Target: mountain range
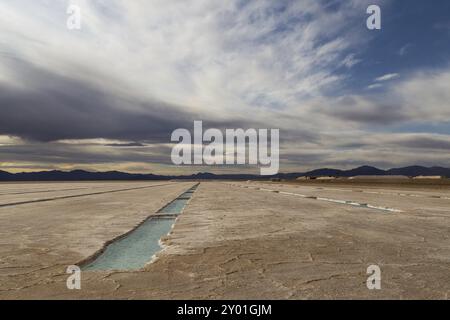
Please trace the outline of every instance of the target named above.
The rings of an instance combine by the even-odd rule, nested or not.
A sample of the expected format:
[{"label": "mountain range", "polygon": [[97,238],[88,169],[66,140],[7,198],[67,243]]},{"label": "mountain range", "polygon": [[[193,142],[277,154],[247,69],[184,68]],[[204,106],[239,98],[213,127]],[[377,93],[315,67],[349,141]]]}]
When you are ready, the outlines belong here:
[{"label": "mountain range", "polygon": [[135,174],[116,171],[100,172],[91,172],[82,170],[66,171],[60,171],[56,170],[52,171],[33,172],[15,173],[15,174],[0,170],[0,181],[104,181],[108,181],[117,180],[121,181],[128,180],[160,180],[183,179],[190,180],[194,179],[211,180],[216,180],[220,179],[229,180],[235,179],[240,180],[265,179],[271,178],[294,179],[304,176],[318,177],[323,176],[350,177],[364,175],[374,175],[378,176],[385,175],[401,175],[413,177],[416,176],[439,176],[450,177],[450,168],[436,167],[413,166],[384,170],[369,166],[363,166],[349,170],[344,170],[324,168],[302,173],[280,173],[274,176],[263,176],[248,174],[224,174],[202,173],[180,176],[145,174]]}]

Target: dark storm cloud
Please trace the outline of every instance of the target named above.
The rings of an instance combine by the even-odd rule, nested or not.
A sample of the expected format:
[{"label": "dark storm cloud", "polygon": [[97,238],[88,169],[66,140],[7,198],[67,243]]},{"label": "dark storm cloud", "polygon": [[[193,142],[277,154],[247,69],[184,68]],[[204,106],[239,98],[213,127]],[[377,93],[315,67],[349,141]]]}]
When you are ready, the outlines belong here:
[{"label": "dark storm cloud", "polygon": [[433,149],[441,151],[450,150],[450,142],[449,137],[430,134],[394,134],[375,135],[377,136],[366,139],[363,138],[362,141],[353,141],[340,144],[337,145],[338,148],[347,149],[367,148],[372,147],[381,146],[402,149]]},{"label": "dark storm cloud", "polygon": [[0,134],[12,135],[32,140],[43,141],[53,141],[63,139],[107,138],[129,140],[167,140],[172,130],[183,125],[191,119],[190,115],[179,111],[175,111],[173,107],[160,102],[146,103],[133,103],[123,98],[114,96],[110,93],[86,83],[47,72],[28,65],[15,70],[22,73],[18,79],[24,79],[28,89],[12,86],[0,86]]},{"label": "dark storm cloud", "polygon": [[244,120],[232,120],[226,121],[208,120],[204,115],[185,112],[181,106],[176,106],[157,101],[149,102],[134,101],[127,97],[121,97],[107,90],[82,81],[69,78],[42,70],[22,61],[16,60],[12,67],[21,83],[25,84],[26,88],[10,85],[0,85],[0,134],[16,136],[29,140],[47,142],[65,139],[80,139],[99,138],[114,139],[137,142],[133,145],[127,144],[113,145],[117,147],[139,146],[140,141],[146,141],[150,143],[168,143],[173,130],[180,128],[192,129],[194,120],[204,120],[204,127],[225,128],[244,127],[265,127],[261,124],[257,124]]},{"label": "dark storm cloud", "polygon": [[405,111],[405,107],[399,104],[399,105],[394,104],[388,105],[384,103],[381,103],[372,97],[369,96],[363,101],[359,98],[349,96],[340,99],[332,106],[320,106],[314,111],[342,121],[347,121],[369,125],[391,124],[403,121],[410,120],[410,116]]},{"label": "dark storm cloud", "polygon": [[71,164],[75,163],[80,164],[110,163],[133,162],[143,162],[162,163],[171,164],[170,156],[171,148],[163,145],[155,145],[147,148],[143,147],[127,148],[127,152],[111,152],[110,148],[99,145],[94,148],[90,148],[83,145],[74,145],[58,143],[39,143],[36,142],[17,145],[0,146],[0,153],[2,156],[2,161],[9,162],[16,162],[14,161],[26,162],[52,164]]},{"label": "dark storm cloud", "polygon": [[450,140],[432,137],[412,137],[407,139],[396,142],[393,143],[404,147],[410,148],[425,149],[450,150]]},{"label": "dark storm cloud", "polygon": [[368,146],[368,144],[357,142],[349,142],[351,143],[346,143],[338,145],[337,144],[337,148],[346,149],[353,149],[362,148]]},{"label": "dark storm cloud", "polygon": [[350,109],[332,110],[329,114],[338,118],[342,120],[346,120],[354,122],[370,124],[391,124],[400,121],[406,120],[409,118],[393,107],[387,106],[377,106],[372,109],[368,110],[358,110]]}]

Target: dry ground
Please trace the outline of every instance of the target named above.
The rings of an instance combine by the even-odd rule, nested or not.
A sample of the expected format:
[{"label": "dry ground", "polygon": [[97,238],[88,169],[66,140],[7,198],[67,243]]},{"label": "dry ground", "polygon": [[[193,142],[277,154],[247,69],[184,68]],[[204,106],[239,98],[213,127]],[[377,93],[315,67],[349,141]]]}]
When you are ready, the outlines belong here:
[{"label": "dry ground", "polygon": [[[120,272],[82,272],[82,290],[71,291],[66,288],[65,268],[90,256],[100,249],[104,243],[128,231],[195,183],[189,182],[141,182],[125,183],[0,184],[0,299],[56,298],[67,299],[119,298],[124,299],[220,298],[229,299],[370,299],[404,299],[421,298],[448,299],[450,288],[450,189],[442,188],[385,186],[381,187],[325,184],[313,185],[224,182],[202,182],[185,211],[178,219],[172,232],[164,241],[166,249],[160,253],[157,260],[140,271]],[[382,290],[371,291],[366,288],[367,266],[378,264],[382,272]],[[346,200],[399,210],[392,212],[318,200],[312,197],[339,200]]]}]

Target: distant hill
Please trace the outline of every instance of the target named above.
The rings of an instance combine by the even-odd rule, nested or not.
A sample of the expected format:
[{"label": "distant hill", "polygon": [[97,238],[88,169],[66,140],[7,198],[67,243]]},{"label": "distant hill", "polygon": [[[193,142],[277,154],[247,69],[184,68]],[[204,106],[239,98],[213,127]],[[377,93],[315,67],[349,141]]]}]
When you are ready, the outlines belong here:
[{"label": "distant hill", "polygon": [[133,174],[116,171],[100,172],[90,172],[82,170],[76,170],[67,172],[55,170],[53,171],[31,172],[11,174],[0,170],[0,180],[5,181],[77,181],[100,180],[159,180],[164,179],[167,177],[150,174]]},{"label": "distant hill", "polygon": [[342,174],[342,170],[325,168],[323,169],[318,169],[302,174],[305,176],[310,176],[314,177],[321,176],[339,176]]},{"label": "distant hill", "polygon": [[363,175],[371,175],[376,176],[385,175],[388,173],[385,171],[374,167],[368,166],[362,166],[357,168],[345,171],[342,172],[340,176],[349,177],[351,177]]},{"label": "distant hill", "polygon": [[13,174],[0,170],[0,181],[126,181],[130,180],[137,181],[162,180],[182,179],[197,180],[228,179],[230,180],[235,179],[246,180],[260,178],[268,178],[257,175],[245,174],[230,174],[218,175],[210,173],[199,173],[191,175],[181,176],[160,175],[148,174],[133,174],[116,171],[100,172],[91,172],[82,170],[66,171],[53,170],[53,171],[30,172],[18,173]]},{"label": "distant hill", "polygon": [[449,168],[437,167],[432,167],[430,168],[418,166],[411,166],[409,167],[399,168],[387,170],[390,175],[396,175],[417,176],[421,176],[419,175],[428,176],[443,176],[450,177],[450,170]]},{"label": "distant hill", "polygon": [[13,177],[13,174],[3,171],[0,170],[0,180],[5,180],[9,179]]},{"label": "distant hill", "polygon": [[385,175],[394,176],[401,175],[413,177],[418,176],[439,176],[450,177],[450,168],[436,167],[431,167],[431,168],[420,166],[411,166],[407,167],[384,170],[369,166],[362,166],[349,170],[325,169],[320,169],[312,171],[299,175],[299,177],[304,176],[310,176],[314,177],[325,176],[348,177],[361,176],[381,176]]},{"label": "distant hill", "polygon": [[154,180],[170,180],[174,179],[205,180],[246,180],[275,178],[288,179],[295,179],[299,177],[306,176],[316,177],[325,176],[347,177],[375,175],[379,176],[384,175],[402,175],[414,177],[417,176],[441,176],[450,177],[450,168],[414,166],[384,170],[369,166],[363,166],[349,170],[344,170],[325,168],[315,170],[303,173],[281,173],[271,177],[248,174],[227,174],[197,173],[192,175],[178,176],[159,175],[149,174],[133,174],[116,171],[100,172],[90,172],[82,170],[67,171],[60,171],[56,170],[52,171],[35,172],[19,173],[13,174],[0,170],[0,181],[116,181],[135,180],[139,181]]}]

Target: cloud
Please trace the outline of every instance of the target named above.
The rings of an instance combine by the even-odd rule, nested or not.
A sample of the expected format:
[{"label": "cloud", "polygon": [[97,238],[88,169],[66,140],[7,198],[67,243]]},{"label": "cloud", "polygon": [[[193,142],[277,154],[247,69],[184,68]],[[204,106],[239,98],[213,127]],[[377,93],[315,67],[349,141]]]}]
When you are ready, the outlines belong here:
[{"label": "cloud", "polygon": [[450,121],[450,91],[448,90],[450,83],[450,69],[444,69],[439,71],[433,70],[420,72],[415,74],[405,81],[398,83],[392,89],[392,95],[398,98],[401,102],[405,106],[412,120],[419,122],[445,123]]},{"label": "cloud", "polygon": [[434,28],[440,31],[443,31],[450,32],[450,21],[441,21],[434,24]]},{"label": "cloud", "polygon": [[381,84],[377,83],[373,84],[372,84],[367,87],[369,89],[377,89],[383,87]]},{"label": "cloud", "polygon": [[[428,143],[446,150],[446,137],[412,136],[400,141],[386,143],[385,150],[372,141],[363,141],[362,137],[372,136],[375,129],[388,131],[400,124],[422,124],[450,122],[449,94],[450,70],[430,71],[386,74],[376,78],[367,90],[358,91],[348,86],[355,70],[365,66],[364,47],[370,40],[362,23],[369,1],[250,1],[188,1],[101,1],[73,0],[82,10],[82,30],[70,32],[66,27],[66,1],[1,1],[0,41],[0,136],[0,153],[3,161],[18,167],[62,167],[123,168],[130,170],[170,169],[170,133],[177,128],[191,128],[194,120],[203,120],[205,127],[228,128],[281,128],[282,154],[285,168],[339,164],[374,163],[388,164],[413,160],[412,147]],[[438,154],[436,162],[446,160],[445,155]],[[431,156],[423,154],[424,162],[431,162]],[[395,87],[386,85],[396,78]]]},{"label": "cloud", "polygon": [[324,99],[313,103],[314,107],[309,108],[316,118],[321,116],[330,117],[336,121],[353,122],[361,128],[367,125],[384,125],[384,127],[401,123],[414,125],[421,124],[427,125],[450,122],[450,93],[448,89],[450,82],[450,68],[449,70],[420,72],[398,82],[393,86],[386,87],[376,84],[369,88],[383,88],[382,94],[346,95],[330,100]]},{"label": "cloud", "polygon": [[143,147],[147,145],[141,143],[135,142],[131,142],[133,143],[117,143],[107,144],[104,146],[115,147]]},{"label": "cloud", "polygon": [[350,68],[361,62],[361,59],[357,59],[354,54],[349,54],[342,62],[342,63],[345,67]]},{"label": "cloud", "polygon": [[410,118],[404,111],[404,108],[400,105],[390,104],[390,103],[378,100],[371,100],[370,97],[358,96],[348,96],[337,99],[332,106],[323,104],[314,111],[345,123],[352,122],[360,125],[375,124],[380,124],[385,125],[407,120]]},{"label": "cloud", "polygon": [[370,90],[382,88],[384,86],[379,82],[384,82],[392,80],[398,78],[400,75],[397,73],[389,73],[391,74],[386,74],[375,79],[373,80],[376,82],[370,85],[366,88]]},{"label": "cloud", "polygon": [[413,45],[411,44],[407,44],[403,46],[399,49],[398,54],[398,55],[403,56],[407,54],[410,49],[411,49]]},{"label": "cloud", "polygon": [[35,81],[32,89],[22,89],[0,86],[0,103],[1,107],[0,128],[0,134],[17,136],[35,141],[54,141],[62,139],[75,139],[104,138],[124,140],[151,140],[158,141],[167,137],[171,131],[189,122],[193,116],[163,102],[130,100],[132,98],[114,96],[102,89],[28,66],[23,66],[22,70],[27,74],[23,79],[23,85]]},{"label": "cloud", "polygon": [[355,130],[352,132],[345,132],[340,135],[325,135],[324,142],[320,149],[302,149],[288,152],[290,160],[290,164],[300,163],[309,168],[317,168],[319,162],[321,167],[325,167],[329,166],[334,167],[349,168],[366,164],[378,166],[384,168],[391,168],[397,166],[407,166],[413,164],[433,165],[448,166],[450,159],[449,149],[450,135],[425,133],[421,134],[413,133],[384,133],[368,132]]},{"label": "cloud", "polygon": [[244,111],[248,115],[261,108],[288,107],[303,97],[317,94],[340,79],[334,72],[335,65],[342,61],[348,68],[356,63],[354,49],[360,43],[359,30],[352,27],[352,23],[363,11],[364,4],[352,1],[339,5],[339,10],[326,10],[326,1],[287,1],[279,4],[268,0],[244,3],[236,1],[210,3],[199,0],[188,3],[156,1],[110,1],[106,3],[95,1],[73,1],[82,8],[83,20],[82,30],[71,32],[65,28],[65,1],[57,1],[51,5],[36,0],[23,11],[21,7],[22,1],[0,5],[1,11],[9,13],[1,25],[9,45],[5,50],[50,72],[87,83],[109,88],[113,92],[126,93],[144,100],[152,99],[182,106],[198,112],[224,114]]},{"label": "cloud", "polygon": [[417,149],[426,149],[444,151],[450,151],[450,136],[436,136],[424,134],[421,135],[415,134],[407,136],[403,139],[395,141],[396,145]]},{"label": "cloud", "polygon": [[391,74],[386,74],[375,79],[375,81],[380,82],[392,80],[398,78],[400,75],[397,73],[389,73]]}]

